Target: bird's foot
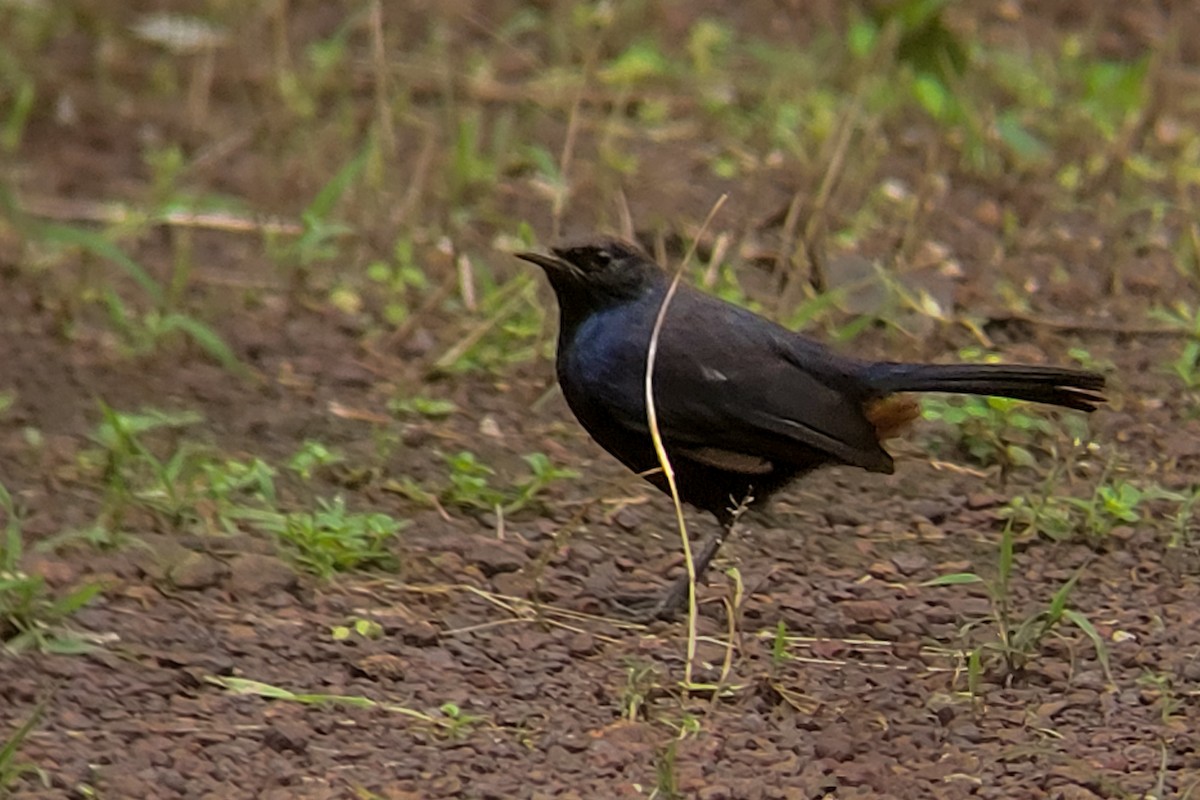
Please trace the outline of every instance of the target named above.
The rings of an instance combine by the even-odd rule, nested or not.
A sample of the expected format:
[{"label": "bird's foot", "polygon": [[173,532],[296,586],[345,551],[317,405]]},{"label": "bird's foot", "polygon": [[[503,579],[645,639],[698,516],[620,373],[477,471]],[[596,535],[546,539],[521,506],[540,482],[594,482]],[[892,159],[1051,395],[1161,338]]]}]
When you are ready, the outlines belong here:
[{"label": "bird's foot", "polygon": [[611,598],[610,602],[615,610],[635,622],[646,624],[657,621],[674,621],[680,612],[687,604],[689,592],[687,575],[683,575],[672,584],[663,594],[648,594],[626,595]]}]

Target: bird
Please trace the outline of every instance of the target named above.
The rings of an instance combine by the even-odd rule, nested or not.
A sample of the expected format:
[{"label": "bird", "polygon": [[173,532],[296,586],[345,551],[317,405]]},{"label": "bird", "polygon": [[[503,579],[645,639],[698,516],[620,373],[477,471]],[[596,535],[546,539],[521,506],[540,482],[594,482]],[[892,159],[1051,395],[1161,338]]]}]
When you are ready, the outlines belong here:
[{"label": "bird", "polygon": [[[912,391],[998,396],[1091,412],[1104,402],[1105,376],[1093,371],[1053,366],[998,363],[911,363],[871,360],[840,354],[818,340],[790,330],[747,309],[680,282],[666,309],[658,339],[652,383],[656,423],[682,501],[714,515],[721,528],[704,542],[694,559],[695,575],[701,577],[745,509],[759,507],[798,478],[826,465],[849,465],[877,473],[892,474],[895,462],[882,443],[902,433],[921,413]],[[670,491],[649,430],[645,385],[649,346],[657,318],[672,278],[639,246],[612,236],[594,236],[550,247],[550,252],[522,251],[513,255],[543,269],[558,302],[559,318],[555,372],[567,404],[581,425],[604,450],[665,493]],[[688,576],[683,574],[644,616],[670,620],[688,596]]]}]

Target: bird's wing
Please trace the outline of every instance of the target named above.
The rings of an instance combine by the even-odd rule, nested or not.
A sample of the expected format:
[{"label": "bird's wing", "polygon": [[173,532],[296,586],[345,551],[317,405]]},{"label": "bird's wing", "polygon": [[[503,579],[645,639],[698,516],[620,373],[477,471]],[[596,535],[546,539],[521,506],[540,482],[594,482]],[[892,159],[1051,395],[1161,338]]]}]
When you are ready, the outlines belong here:
[{"label": "bird's wing", "polygon": [[[750,474],[771,470],[771,463],[807,464],[817,460],[837,461],[877,471],[891,472],[891,461],[864,412],[867,390],[848,373],[854,362],[845,361],[820,346],[740,309],[691,290],[676,295],[659,341],[654,378],[654,394],[660,432],[670,447],[708,465]],[[617,308],[583,326],[567,368],[583,390],[613,420],[638,436],[648,432],[644,399],[645,353],[654,316],[645,309]]]}]

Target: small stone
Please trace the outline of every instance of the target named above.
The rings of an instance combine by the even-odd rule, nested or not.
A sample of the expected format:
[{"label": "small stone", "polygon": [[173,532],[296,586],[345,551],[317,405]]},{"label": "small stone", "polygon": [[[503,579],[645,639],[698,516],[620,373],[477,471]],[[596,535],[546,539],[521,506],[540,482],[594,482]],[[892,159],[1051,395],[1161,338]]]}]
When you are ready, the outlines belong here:
[{"label": "small stone", "polygon": [[142,574],[154,581],[167,580],[174,568],[185,560],[192,552],[173,537],[157,534],[147,534],[140,537],[140,546],[134,549],[133,558]]},{"label": "small stone", "polygon": [[25,573],[31,576],[42,577],[50,586],[57,587],[72,584],[78,577],[78,568],[74,565],[65,561],[45,555],[35,554],[24,561],[23,568]]},{"label": "small stone", "polygon": [[536,577],[519,572],[504,572],[494,575],[491,579],[493,589],[500,594],[512,597],[529,597],[534,591],[536,587]]},{"label": "small stone", "polygon": [[383,679],[397,681],[404,679],[406,662],[398,656],[388,653],[376,653],[365,657],[355,662],[355,667],[366,676],[378,680]]},{"label": "small stone", "polygon": [[307,749],[309,737],[309,730],[301,725],[290,721],[280,720],[264,732],[263,743],[268,747],[278,752],[290,751],[299,754],[303,753]]},{"label": "small stone", "polygon": [[597,650],[597,646],[595,638],[589,633],[582,631],[573,635],[568,639],[567,644],[568,651],[575,656],[586,656],[594,654]]},{"label": "small stone", "polygon": [[918,500],[912,504],[911,510],[913,514],[925,518],[929,522],[936,525],[944,522],[949,512],[950,508],[946,500]]},{"label": "small stone", "polygon": [[890,563],[881,561],[872,563],[868,568],[868,572],[871,576],[880,580],[893,581],[900,577],[899,573],[895,567]]},{"label": "small stone", "polygon": [[846,506],[836,506],[825,510],[825,516],[827,521],[831,526],[836,525],[858,526],[866,523],[866,518],[856,510]]},{"label": "small stone", "polygon": [[200,590],[214,586],[221,581],[226,571],[224,564],[207,554],[196,552],[188,552],[182,559],[173,565],[169,571],[169,579],[174,586],[180,589],[193,590]]},{"label": "small stone", "polygon": [[900,572],[906,575],[910,576],[920,572],[928,568],[931,560],[919,553],[913,552],[911,553],[899,553],[892,557],[891,561]]},{"label": "small stone", "polygon": [[298,582],[297,574],[288,564],[276,557],[268,555],[248,553],[239,555],[232,560],[227,587],[234,598],[246,598],[266,596],[281,591],[289,591],[295,588]]},{"label": "small stone", "polygon": [[637,511],[629,507],[623,507],[613,515],[612,520],[616,525],[626,531],[631,531],[637,528],[641,523],[641,518]]},{"label": "small stone", "polygon": [[1005,502],[1005,498],[999,494],[988,492],[975,492],[968,495],[966,505],[969,510],[978,510],[992,508],[1001,505]]},{"label": "small stone", "polygon": [[438,628],[430,622],[425,620],[419,620],[404,630],[401,635],[402,639],[405,643],[419,647],[429,647],[434,645],[438,642],[440,633]]},{"label": "small stone", "polygon": [[469,551],[463,554],[470,563],[476,565],[485,576],[490,577],[500,573],[514,572],[522,568],[529,561],[528,557],[520,546],[511,543],[480,538]]},{"label": "small stone", "polygon": [[889,605],[881,601],[873,600],[855,600],[853,601],[845,601],[838,604],[838,608],[852,620],[858,623],[885,622],[892,620],[894,616],[894,609]]},{"label": "small stone", "polygon": [[817,758],[827,758],[835,761],[842,762],[849,760],[854,754],[854,746],[849,737],[835,733],[826,733],[814,740],[814,753]]}]

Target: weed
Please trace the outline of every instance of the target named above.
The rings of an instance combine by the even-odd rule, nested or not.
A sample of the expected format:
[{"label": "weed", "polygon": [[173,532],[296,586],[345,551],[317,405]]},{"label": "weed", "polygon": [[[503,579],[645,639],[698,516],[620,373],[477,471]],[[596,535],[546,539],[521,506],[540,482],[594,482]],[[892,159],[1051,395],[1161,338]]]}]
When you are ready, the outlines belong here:
[{"label": "weed", "polygon": [[37,777],[43,788],[50,789],[51,784],[48,774],[34,763],[18,761],[17,757],[23,743],[38,724],[44,711],[46,700],[41,700],[27,719],[18,726],[0,748],[0,796],[7,797],[17,782],[27,775],[32,774]]},{"label": "weed", "polygon": [[922,399],[922,410],[924,419],[945,424],[953,430],[955,443],[975,461],[986,466],[999,465],[1005,472],[1017,467],[1035,467],[1037,462],[1033,449],[1039,440],[1053,434],[1054,428],[1048,420],[1029,410],[1029,404],[1006,397],[927,397]]},{"label": "weed", "polygon": [[1185,534],[1191,514],[1190,496],[1166,489],[1156,484],[1139,486],[1123,478],[1110,478],[1111,463],[1096,484],[1090,497],[1083,498],[1058,495],[1052,491],[1055,475],[1046,481],[1047,489],[1036,500],[1025,496],[1014,497],[1003,511],[1004,516],[1022,526],[1024,532],[1034,532],[1055,541],[1082,540],[1094,547],[1104,545],[1115,527],[1143,522],[1147,503],[1165,501],[1178,504],[1173,542]]},{"label": "weed", "polygon": [[[77,653],[89,651],[92,647],[82,638],[70,632],[64,625],[66,620],[100,593],[102,587],[97,583],[83,584],[72,589],[62,597],[53,597],[42,576],[32,576],[22,572],[23,540],[20,511],[6,488],[0,484],[0,508],[6,515],[3,539],[0,543],[0,643],[8,652],[20,652],[31,649],[51,653]],[[0,751],[0,773],[5,769],[3,751]]]},{"label": "weed", "polygon": [[[1037,467],[1039,453],[1052,454],[1058,452],[1055,443],[1059,428],[1043,415],[1043,410],[1022,401],[999,397],[955,396],[928,396],[921,399],[923,419],[943,424],[950,433],[949,441],[976,462],[984,466],[999,466],[1002,478],[1017,468]],[[1070,431],[1072,440],[1082,441],[1087,432],[1073,416],[1064,415],[1061,419]],[[981,352],[969,348],[960,354],[964,360],[980,360]],[[990,356],[982,360],[991,362],[999,359]],[[940,442],[932,442],[935,451]]]},{"label": "weed", "polygon": [[684,739],[690,736],[698,735],[703,729],[702,719],[694,714],[685,712],[680,719],[676,726],[676,734],[678,739]]},{"label": "weed", "polygon": [[319,469],[325,468],[345,461],[344,456],[315,440],[306,440],[289,460],[286,467],[305,481],[310,480]]},{"label": "weed", "polygon": [[[102,405],[103,420],[92,437],[98,448],[80,454],[84,466],[100,472],[104,485],[104,500],[100,514],[91,529],[53,537],[42,544],[51,548],[69,539],[79,538],[99,546],[117,546],[127,514],[134,508],[150,512],[171,530],[202,526],[206,532],[235,532],[238,513],[244,505],[272,506],[276,503],[275,469],[257,457],[246,461],[222,458],[210,448],[173,439],[181,429],[200,423],[203,418],[192,412],[168,412],[149,410],[137,413],[122,413]],[[145,437],[168,432],[173,440],[165,447]]]},{"label": "weed", "polygon": [[1081,347],[1072,347],[1067,352],[1068,356],[1077,362],[1085,369],[1094,371],[1111,373],[1116,371],[1116,364],[1110,359],[1096,356],[1086,349]]},{"label": "weed", "polygon": [[1200,499],[1200,487],[1193,486],[1189,493],[1185,494],[1175,513],[1171,516],[1172,526],[1172,532],[1167,547],[1176,548],[1190,546],[1193,542],[1193,533],[1196,502]]},{"label": "weed", "polygon": [[145,267],[132,258],[106,235],[78,225],[42,222],[29,218],[17,209],[14,198],[0,193],[0,211],[9,217],[27,244],[55,250],[78,250],[90,257],[113,264],[141,291],[142,307],[128,302],[110,285],[93,292],[86,292],[85,296],[96,299],[106,312],[110,326],[117,334],[126,354],[136,356],[155,352],[177,338],[189,339],[211,358],[232,373],[241,376],[249,373],[220,335],[206,323],[182,311],[179,304],[190,273],[190,256],[179,252],[170,278],[165,286],[155,279]]},{"label": "weed", "polygon": [[414,253],[412,238],[402,237],[396,240],[393,250],[393,258],[391,262],[380,260],[372,262],[366,267],[366,274],[369,280],[380,286],[387,294],[383,310],[383,321],[390,326],[400,325],[408,318],[409,312],[408,294],[415,291],[425,291],[428,287],[428,279],[417,262]]},{"label": "weed", "polygon": [[1069,58],[1064,60],[1068,67],[1077,70],[1076,78],[1081,85],[1082,91],[1078,107],[1083,111],[1083,115],[1106,140],[1111,141],[1116,139],[1130,122],[1145,106],[1146,94],[1146,81],[1149,59],[1145,58],[1124,62],[1078,58]]},{"label": "weed", "polygon": [[379,702],[363,696],[295,692],[281,687],[254,680],[232,677],[205,676],[207,681],[236,694],[249,695],[310,705],[344,705],[349,707],[379,709],[435,726],[455,738],[461,737],[479,725],[488,724],[485,717],[465,713],[455,703],[444,703],[436,714],[423,712],[394,704]]},{"label": "weed", "polygon": [[156,309],[140,312],[131,309],[113,289],[106,289],[102,294],[102,301],[107,311],[111,326],[121,337],[126,346],[127,354],[134,356],[147,354],[158,350],[163,343],[181,334],[193,340],[215,360],[231,372],[245,375],[245,368],[216,332],[206,324],[188,315]]},{"label": "weed", "polygon": [[406,479],[400,483],[398,490],[416,501],[431,505],[435,503],[470,511],[498,511],[507,515],[537,504],[539,495],[549,486],[557,481],[578,478],[578,473],[572,470],[556,466],[542,453],[527,454],[522,457],[531,470],[529,476],[504,489],[495,487],[492,482],[496,470],[479,460],[475,454],[468,451],[462,451],[456,454],[443,456],[448,468],[448,484],[439,491],[431,492]]},{"label": "weed", "polygon": [[[205,460],[197,447],[176,444],[165,458],[159,457],[145,440],[148,435],[161,432],[172,434],[201,422],[203,417],[191,412],[169,412],[150,410],[137,413],[120,413],[101,402],[102,421],[90,438],[97,447],[80,454],[83,468],[98,471],[103,482],[102,508],[94,527],[83,536],[96,544],[115,544],[115,537],[121,534],[127,513],[133,508],[144,508],[166,517],[170,525],[179,527],[196,507],[197,497],[194,479]],[[52,546],[71,536],[67,534],[48,540],[47,545]]]},{"label": "weed", "polygon": [[275,481],[276,470],[261,459],[253,458],[248,461],[239,461],[231,459],[209,461],[201,464],[203,488],[206,498],[214,502],[219,510],[242,504],[248,499],[258,500],[269,506],[274,506],[276,499]]},{"label": "weed", "polygon": [[408,521],[396,519],[383,513],[355,513],[347,511],[343,497],[339,496],[330,501],[318,498],[316,511],[300,511],[288,513],[258,509],[241,509],[236,516],[274,535],[288,550],[298,564],[323,579],[328,579],[340,572],[366,568],[395,569],[397,557],[386,547],[394,537],[408,525]]},{"label": "weed", "polygon": [[455,132],[451,157],[448,165],[450,198],[454,205],[464,205],[468,192],[483,189],[494,183],[499,174],[499,151],[485,152],[482,112],[473,109],[466,112],[459,118]]},{"label": "weed", "polygon": [[636,721],[645,717],[647,704],[652,697],[660,691],[660,676],[655,666],[648,665],[628,664],[626,671],[626,678],[620,700],[620,704],[623,718],[629,721]]},{"label": "weed", "polygon": [[308,286],[312,266],[335,259],[339,255],[338,240],[351,233],[353,229],[332,217],[335,208],[343,196],[359,177],[367,163],[371,151],[368,143],[324,185],[301,215],[303,231],[299,237],[282,244],[274,239],[267,239],[267,249],[272,258],[286,267],[290,278],[290,286],[293,296]]},{"label": "weed", "polygon": [[677,740],[672,740],[659,750],[655,763],[656,785],[650,797],[656,800],[680,800],[684,795],[680,792],[676,760]]},{"label": "weed", "polygon": [[394,398],[388,402],[388,410],[396,416],[418,416],[430,419],[443,419],[450,416],[459,410],[456,404],[449,400],[420,396],[404,398]]},{"label": "weed", "polygon": [[1127,481],[1119,480],[1111,484],[1098,485],[1092,499],[1067,498],[1069,502],[1084,512],[1084,525],[1089,539],[1095,541],[1105,538],[1116,525],[1136,523],[1142,519],[1142,512],[1138,509],[1147,497],[1147,493]]},{"label": "weed", "polygon": [[1183,705],[1183,701],[1176,690],[1174,677],[1168,673],[1158,672],[1147,670],[1137,680],[1138,685],[1142,687],[1143,699],[1158,706],[1160,715],[1160,720],[1165,726]]},{"label": "weed", "polygon": [[472,730],[485,721],[485,717],[466,713],[456,703],[448,702],[440,705],[439,710],[445,719],[443,726],[450,738],[455,739],[465,738]]},{"label": "weed", "polygon": [[445,457],[449,472],[449,486],[440,494],[443,503],[458,507],[491,510],[504,504],[504,494],[490,485],[490,477],[496,473],[491,467],[479,461],[472,452],[464,451]]},{"label": "weed", "polygon": [[1152,317],[1185,334],[1184,342],[1177,357],[1169,366],[1171,372],[1179,379],[1190,393],[1200,391],[1200,309],[1191,306],[1183,301],[1179,301],[1171,307],[1156,309],[1151,312]]},{"label": "weed", "polygon": [[[275,535],[301,565],[325,579],[344,570],[372,567],[392,568],[396,562],[386,543],[408,524],[384,514],[349,513],[341,496],[329,501],[318,499],[317,511],[278,512],[274,468],[259,458],[243,461],[221,458],[209,450],[186,442],[173,444],[161,458],[145,437],[156,432],[173,432],[201,421],[199,416],[189,412],[175,413],[152,411],[125,415],[102,405],[104,419],[92,438],[100,447],[83,455],[104,476],[105,500],[99,519],[91,529],[51,538],[44,544],[54,547],[68,538],[81,539],[100,545],[114,545],[132,508],[150,511],[175,530],[203,523],[208,530],[235,531],[240,523],[252,524]],[[343,456],[310,439],[288,460],[287,470],[308,481],[318,469],[340,462]]]},{"label": "weed", "polygon": [[772,640],[771,655],[771,659],[772,667],[777,670],[793,658],[788,649],[788,636],[786,624],[781,619],[777,624],[775,634]]},{"label": "weed", "polygon": [[1045,607],[1020,620],[1012,606],[1015,526],[1010,518],[1001,535],[996,576],[989,581],[975,573],[956,573],[939,576],[921,585],[928,586],[946,586],[970,584],[983,584],[987,591],[991,607],[989,617],[969,622],[961,628],[964,636],[985,622],[991,623],[992,638],[971,649],[968,654],[968,685],[973,696],[978,696],[984,672],[998,663],[1007,679],[1019,674],[1040,649],[1046,636],[1059,635],[1063,625],[1072,624],[1085,634],[1092,643],[1105,674],[1111,679],[1107,649],[1101,636],[1083,613],[1068,606],[1068,600],[1082,572],[1077,572],[1056,591]]},{"label": "weed", "polygon": [[485,270],[472,270],[479,284],[478,289],[481,298],[478,303],[481,321],[433,364],[435,372],[464,373],[478,371],[496,371],[513,364],[531,360],[542,353],[538,345],[548,345],[541,336],[545,321],[545,311],[536,296],[537,283],[527,274],[497,286]]},{"label": "weed", "polygon": [[529,477],[515,485],[514,495],[504,506],[504,513],[513,513],[534,504],[538,495],[545,489],[555,482],[573,479],[580,477],[577,472],[568,468],[556,467],[544,453],[532,453],[521,456],[530,469]]},{"label": "weed", "polygon": [[8,114],[0,123],[0,148],[9,155],[17,150],[23,138],[26,125],[33,107],[36,96],[36,87],[34,81],[27,77],[22,77],[13,94]]},{"label": "weed", "polygon": [[382,626],[377,622],[368,619],[356,618],[348,625],[338,625],[331,628],[331,637],[336,641],[344,641],[350,639],[353,634],[368,640],[376,640],[382,638],[384,632]]},{"label": "weed", "polygon": [[312,119],[329,99],[322,97],[342,80],[342,72],[339,68],[349,56],[349,40],[362,18],[362,14],[349,14],[329,37],[312,42],[305,49],[305,58],[301,68],[295,69],[286,68],[287,60],[278,60],[280,67],[276,75],[276,88],[285,106],[292,114],[303,119]]},{"label": "weed", "polygon": [[44,5],[28,4],[1,9],[6,36],[5,46],[0,53],[0,110],[0,151],[7,155],[17,152],[24,141],[26,129],[38,99],[38,72],[31,68],[38,50],[51,40],[56,31],[71,28],[64,9]]}]

